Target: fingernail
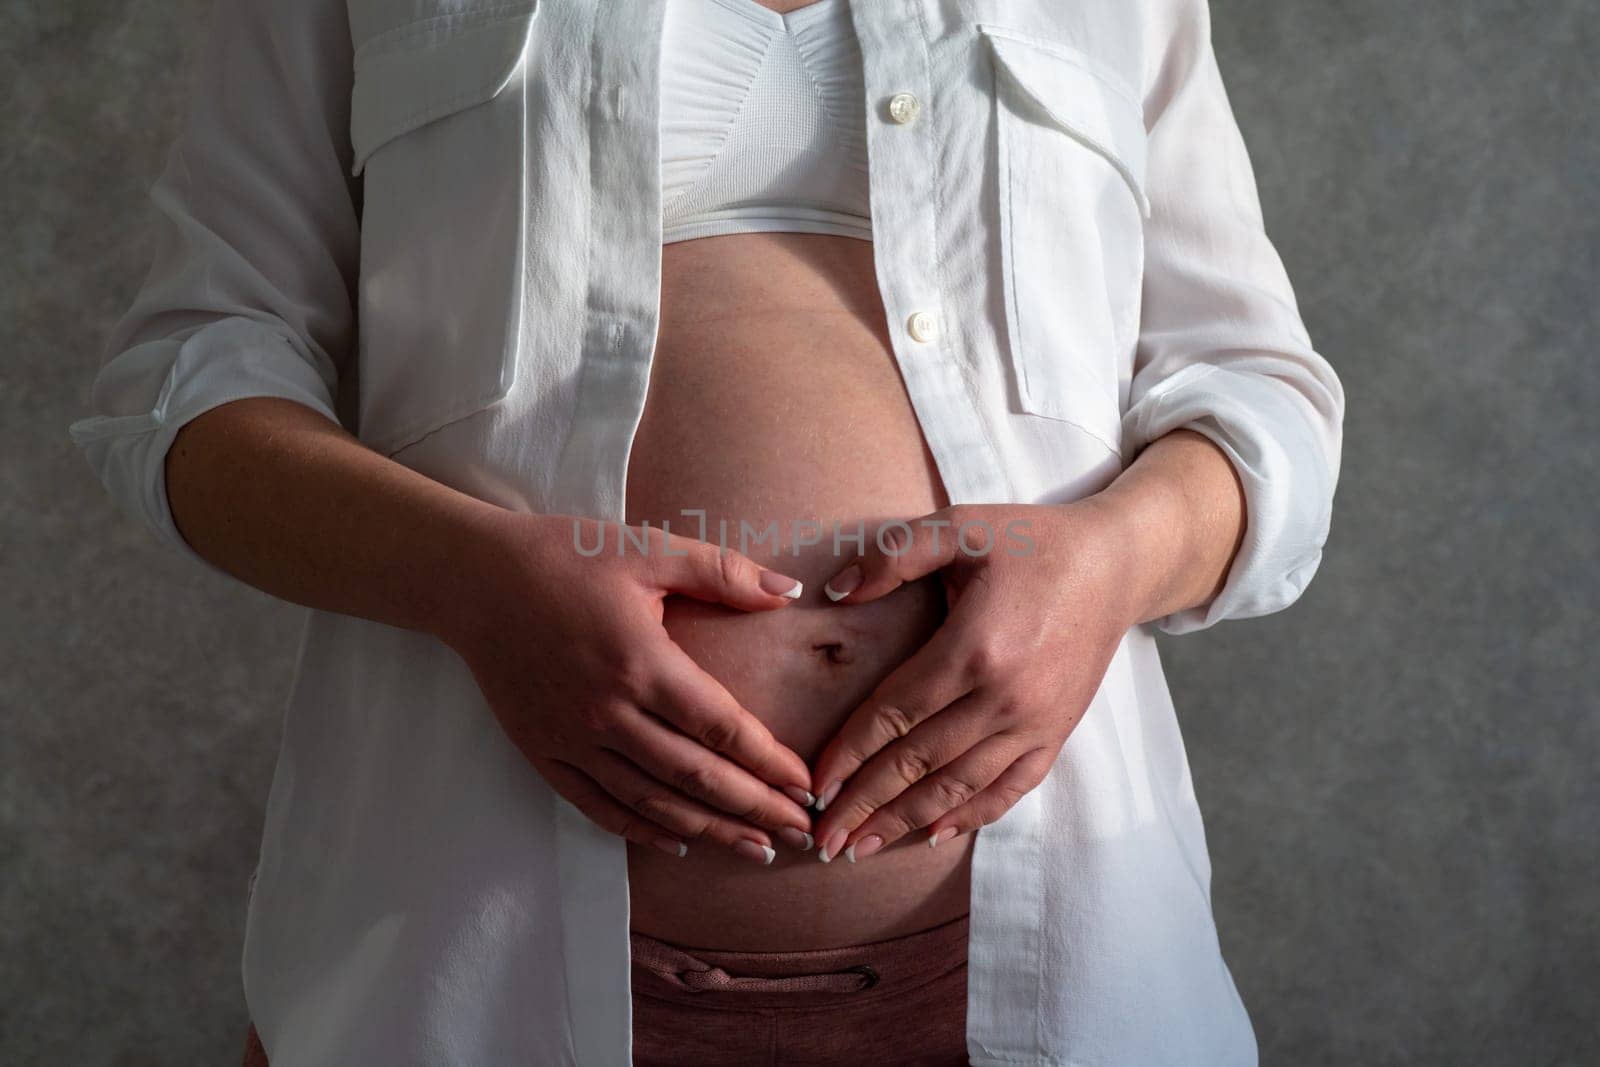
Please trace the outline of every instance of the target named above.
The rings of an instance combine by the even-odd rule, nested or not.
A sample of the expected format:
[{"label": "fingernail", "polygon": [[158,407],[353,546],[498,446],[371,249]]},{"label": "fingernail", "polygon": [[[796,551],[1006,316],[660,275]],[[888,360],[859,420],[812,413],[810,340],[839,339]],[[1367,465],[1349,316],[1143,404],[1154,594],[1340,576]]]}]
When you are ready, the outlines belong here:
[{"label": "fingernail", "polygon": [[825,863],[829,863],[838,853],[848,836],[849,830],[841,828],[834,831],[818,854],[818,858]]},{"label": "fingernail", "polygon": [[818,812],[824,811],[829,804],[834,800],[842,787],[842,780],[836,780],[826,787],[816,801],[815,807]]},{"label": "fingernail", "polygon": [[774,571],[762,570],[759,579],[759,585],[762,590],[770,594],[778,595],[791,599],[796,599],[801,596],[804,584],[797,580]]},{"label": "fingernail", "polygon": [[798,787],[783,787],[784,793],[802,807],[811,807],[817,802],[813,794]]},{"label": "fingernail", "polygon": [[859,858],[863,859],[877,852],[883,845],[883,840],[880,835],[873,834],[867,836],[852,844],[846,850],[846,858],[853,864]]},{"label": "fingernail", "polygon": [[814,845],[814,838],[812,834],[792,827],[783,827],[777,831],[781,839],[791,847],[801,851],[809,851]]},{"label": "fingernail", "polygon": [[863,573],[859,564],[854,563],[825,583],[824,590],[831,601],[838,602],[854,591],[863,583]]},{"label": "fingernail", "polygon": [[774,860],[776,852],[773,848],[748,839],[743,839],[734,843],[733,850],[740,856],[765,865],[770,865]]},{"label": "fingernail", "polygon": [[957,831],[955,827],[946,827],[934,832],[930,832],[927,843],[930,848],[936,847],[940,843],[950,839],[956,835]]},{"label": "fingernail", "polygon": [[687,849],[686,843],[662,837],[654,839],[653,844],[660,849],[679,858],[685,856]]}]

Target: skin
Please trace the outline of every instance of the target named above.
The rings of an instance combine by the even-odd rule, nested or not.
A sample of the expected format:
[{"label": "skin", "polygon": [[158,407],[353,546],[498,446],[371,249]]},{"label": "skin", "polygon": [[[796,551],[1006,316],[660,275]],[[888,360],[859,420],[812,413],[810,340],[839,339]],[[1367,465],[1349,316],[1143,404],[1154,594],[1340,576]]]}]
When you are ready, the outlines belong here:
[{"label": "skin", "polygon": [[[876,834],[888,841],[953,827],[964,835],[997,817],[1038,780],[1082,713],[1127,622],[1149,620],[1209,599],[1219,587],[1243,531],[1243,495],[1228,459],[1204,438],[1182,430],[1152,443],[1105,492],[1029,515],[1038,548],[1032,560],[950,561],[954,606],[937,639],[964,672],[954,683],[943,668],[915,681],[929,655],[910,659],[861,704],[812,769],[708,673],[681,653],[662,623],[668,596],[688,597],[760,614],[794,612],[796,602],[758,590],[762,568],[749,558],[684,539],[689,562],[665,556],[572,561],[570,518],[512,513],[448,488],[367,449],[336,424],[291,401],[252,397],[216,407],[185,426],[167,457],[168,496],[179,530],[198,554],[245,583],[292,602],[433,634],[469,663],[504,729],[559,791],[604,828],[642,846],[673,840],[731,850],[742,840],[781,849],[781,828],[809,831],[822,843],[844,828],[848,844]],[[622,782],[601,767],[606,733],[641,713],[644,693],[681,691],[691,745],[660,754],[658,777]],[[880,758],[856,775],[890,741],[955,745],[957,736],[988,740],[980,756],[957,760]],[[907,576],[868,556],[869,581],[833,609],[864,603]],[[783,790],[823,791],[835,779],[849,779],[815,823]],[[583,656],[552,663],[528,658],[529,649],[585,645],[553,634],[602,634]],[[1038,571],[1020,563],[1058,572],[1054,597],[1039,597]],[[899,708],[934,708],[903,736]],[[986,696],[946,708],[938,696],[960,688]],[[894,697],[900,685],[936,694],[922,701]],[[919,922],[915,905],[899,903],[898,919]],[[739,856],[757,876],[778,873]],[[551,702],[556,685],[574,697]],[[934,776],[901,771],[937,767]]]},{"label": "skin", "polygon": [[[748,612],[781,611],[793,601],[761,587],[765,568],[706,544],[678,537],[645,556],[585,560],[572,553],[572,517],[515,513],[451,489],[367,448],[336,423],[302,405],[275,398],[248,398],[217,406],[184,425],[165,459],[169,501],[177,528],[196,553],[245,583],[289,601],[434,635],[463,657],[508,736],[558,791],[605,828],[645,845],[690,835],[732,846],[745,838],[771,845],[770,831],[809,824],[808,814],[783,789],[803,797],[810,773],[799,758],[673,644],[661,624],[662,601],[670,594],[708,599]],[[617,766],[609,744],[630,745],[663,735],[649,729],[656,720],[670,722],[691,744],[669,739],[646,760],[660,780],[679,784],[670,797]],[[699,782],[716,782],[712,795],[697,799],[690,794]],[[780,575],[768,587],[789,589],[794,580]],[[547,705],[557,714],[530,714]]]},{"label": "skin", "polygon": [[[1180,430],[1148,446],[1106,490],[1068,505],[947,505],[893,365],[867,243],[823,235],[739,234],[664,247],[662,325],[649,398],[630,462],[627,523],[655,525],[649,553],[582,558],[572,551],[572,517],[505,512],[370,451],[324,416],[287,401],[259,397],[220,405],[185,426],[167,457],[168,496],[179,530],[197,553],[249,585],[297,603],[433,634],[463,657],[509,738],[553,787],[602,827],[627,839],[636,929],[706,947],[788,949],[855,943],[925,928],[965,911],[971,831],[996,819],[1039,782],[1087,706],[1127,628],[1206,601],[1219,590],[1244,532],[1243,490],[1227,457],[1202,435]],[[735,519],[910,520],[920,535],[898,555],[726,551],[658,528],[688,506]],[[976,518],[996,530],[1023,519],[1036,547],[1030,556],[958,554],[948,532]],[[864,863],[843,880],[815,859],[842,855]],[[921,517],[950,523],[937,549]],[[815,818],[803,805],[808,792],[827,801]],[[584,543],[593,544],[598,524],[583,520]],[[802,579],[800,599],[780,595]]]},{"label": "skin", "polygon": [[[936,631],[946,611],[938,578],[909,582],[871,604],[837,606],[821,587],[855,548],[846,540],[842,557],[832,547],[833,528],[870,538],[882,521],[932,512],[947,502],[894,360],[868,242],[829,235],[751,232],[676,242],[663,247],[662,314],[647,400],[628,465],[627,521],[683,527],[683,511],[703,511],[710,538],[725,519],[730,545],[805,582],[805,593],[785,610],[758,617],[670,597],[663,620],[670,637],[808,764],[815,760],[854,708]],[[966,913],[969,899],[967,848],[894,850],[869,870],[819,864],[813,838],[780,832],[774,853],[759,864],[691,842],[683,858],[644,848],[629,849],[630,920],[635,930],[670,941],[706,947],[783,950],[866,942],[930,927]],[[740,525],[773,531],[769,542],[739,544]],[[818,524],[808,539],[801,523]]]},{"label": "skin", "polygon": [[[1230,463],[1205,437],[1181,431],[1154,443],[1105,491],[1069,505],[946,508],[892,364],[864,241],[776,233],[703,239],[664,248],[663,319],[650,397],[629,467],[629,522],[656,525],[689,505],[736,517],[983,518],[994,530],[1023,515],[1036,547],[1032,557],[868,553],[866,582],[837,604],[821,588],[851,561],[824,550],[745,556],[671,534],[675,550],[586,559],[572,552],[572,518],[506,512],[375,454],[318,414],[287,401],[254,398],[223,405],[189,423],[168,455],[168,489],[177,525],[198,553],[251,585],[295,602],[435,634],[465,659],[508,736],[555,788],[603,827],[628,839],[635,928],[707,947],[786,949],[857,943],[927,928],[966,910],[970,831],[996,818],[1039,780],[1082,713],[1126,627],[1208,599],[1218,588],[1242,531],[1242,497]],[[836,856],[853,844],[858,867],[822,866],[804,834]],[[806,584],[799,600],[759,591],[762,573],[783,574],[774,589]],[[795,802],[845,780],[818,817]],[[963,832],[930,851],[921,842],[947,826]]]},{"label": "skin", "polygon": [[[884,551],[875,545],[829,581],[844,604],[866,604],[930,573],[941,575],[952,610],[940,631],[855,710],[813,768],[813,789],[827,806],[813,831],[829,853],[861,860],[912,835],[936,847],[995,820],[1040,783],[1094,695],[1123,635],[1132,626],[1205,601],[1218,591],[1243,532],[1242,488],[1224,454],[1202,435],[1180,430],[1151,445],[1112,488],[1077,503],[1052,506],[970,506],[947,508],[926,517],[946,525],[911,524],[911,533]],[[1014,520],[1025,520],[1038,557],[963,553],[949,532],[977,522],[998,531]],[[1148,572],[1139,560],[1166,561]],[[936,547],[933,535],[941,527],[946,535]]]},{"label": "skin", "polygon": [[[886,939],[927,928],[966,913],[970,901],[970,833],[924,848],[929,830],[974,829],[1000,815],[1041,779],[1095,692],[1108,661],[1128,628],[1167,599],[1209,596],[1227,560],[1171,560],[1150,568],[1151,557],[1192,547],[1169,539],[1182,514],[1238,538],[1207,503],[1219,488],[1236,493],[1231,466],[1222,460],[1224,482],[1206,483],[1207,461],[1221,455],[1204,437],[1184,433],[1150,450],[1109,490],[1069,506],[949,507],[891,353],[870,242],[816,234],[735,234],[670,244],[663,249],[662,317],[645,412],[628,463],[627,521],[684,527],[684,510],[703,512],[712,537],[720,519],[734,547],[806,581],[806,593],[785,611],[758,618],[669,597],[663,620],[672,639],[814,769],[808,789],[821,796],[836,781],[809,842],[785,832],[762,870],[691,842],[683,858],[631,848],[629,876],[633,928],[661,939],[719,949],[788,951]],[[835,603],[822,587],[854,560],[855,543],[796,549],[789,533],[799,519],[868,530],[867,544],[885,521],[939,519],[946,525],[938,553],[928,536],[894,558],[875,548],[858,561],[871,574],[859,589]],[[998,532],[1024,519],[1034,555],[958,555],[951,530],[979,519]],[[755,530],[775,521],[780,535],[766,546],[738,545],[739,521]],[[1180,494],[1157,467],[1183,477]]]}]

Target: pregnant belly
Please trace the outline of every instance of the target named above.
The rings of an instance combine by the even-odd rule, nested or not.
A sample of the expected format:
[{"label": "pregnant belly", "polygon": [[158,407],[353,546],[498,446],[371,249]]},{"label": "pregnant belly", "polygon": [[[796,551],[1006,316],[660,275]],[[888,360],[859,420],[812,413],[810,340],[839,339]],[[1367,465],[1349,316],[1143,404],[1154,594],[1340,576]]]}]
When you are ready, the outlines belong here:
[{"label": "pregnant belly", "polygon": [[[840,236],[777,233],[731,235],[676,243],[663,248],[662,314],[647,404],[630,454],[626,518],[721,542],[806,583],[802,599],[776,612],[749,614],[676,597],[666,603],[668,634],[783,741],[811,763],[855,707],[939,626],[945,607],[937,577],[915,582],[872,604],[848,606],[829,603],[821,587],[885,521],[914,519],[947,504],[891,354],[869,243]],[[932,851],[915,835],[857,864],[833,863],[782,846],[773,865],[762,868],[712,847],[692,848],[683,860],[629,845],[632,927],[651,936],[703,948],[787,951],[879,940],[930,927],[967,912],[970,836]]]}]

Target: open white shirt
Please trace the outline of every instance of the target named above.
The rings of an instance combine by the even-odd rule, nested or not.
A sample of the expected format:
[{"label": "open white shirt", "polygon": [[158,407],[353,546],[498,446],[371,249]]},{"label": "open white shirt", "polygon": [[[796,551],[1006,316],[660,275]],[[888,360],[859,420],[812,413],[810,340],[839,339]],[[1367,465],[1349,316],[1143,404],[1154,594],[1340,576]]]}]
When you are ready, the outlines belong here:
[{"label": "open white shirt", "polygon": [[[1147,442],[1181,426],[1206,434],[1232,459],[1247,491],[1247,535],[1220,594],[1208,603],[1128,631],[1091,706],[1042,785],[975,840],[971,910],[968,1046],[975,1064],[1253,1064],[1253,1032],[1217,946],[1202,823],[1153,637],[1279,610],[1297,599],[1319,564],[1337,475],[1344,397],[1336,375],[1310,344],[1280,259],[1266,236],[1250,164],[1214,59],[1205,0],[855,0],[850,9],[863,60],[874,251],[894,356],[951,502],[1067,502],[1107,485]],[[162,216],[160,252],[142,291],[112,335],[87,416],[70,429],[114,499],[203,567],[172,524],[162,464],[175,432],[204,410],[247,395],[288,397],[349,424],[372,449],[505,508],[622,520],[628,453],[643,406],[658,324],[661,240],[657,78],[662,0],[220,0],[184,127],[151,194]],[[551,1064],[616,1065],[629,1062],[629,949],[625,846],[559,799],[505,738],[462,660],[434,638],[342,615],[309,611],[249,905],[242,974],[249,1008],[274,1067]],[[337,386],[358,373],[359,403],[336,413]]]}]

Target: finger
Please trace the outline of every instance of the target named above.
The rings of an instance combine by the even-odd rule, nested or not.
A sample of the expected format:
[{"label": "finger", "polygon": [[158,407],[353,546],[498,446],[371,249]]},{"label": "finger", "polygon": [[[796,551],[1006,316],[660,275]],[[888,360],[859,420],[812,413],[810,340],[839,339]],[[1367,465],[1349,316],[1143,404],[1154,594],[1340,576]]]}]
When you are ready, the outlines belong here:
[{"label": "finger", "polygon": [[1053,764],[1057,752],[1045,747],[1028,753],[1010,766],[991,784],[966,804],[940,817],[928,826],[926,840],[930,847],[935,847],[959,834],[974,831],[997,820],[1013,807],[1019,800],[1043,781]]},{"label": "finger", "polygon": [[927,576],[953,563],[959,546],[956,535],[958,519],[951,508],[914,520],[889,522],[880,526],[868,542],[864,551],[825,583],[824,591],[831,601],[855,604],[878,599],[904,584]]},{"label": "finger", "polygon": [[992,735],[918,781],[892,800],[875,810],[842,840],[844,854],[852,862],[870,855],[974,801],[1022,756],[1028,754],[1026,743],[1008,735]]},{"label": "finger", "polygon": [[959,699],[907,735],[882,749],[853,774],[836,797],[831,798],[815,827],[816,840],[823,844],[829,857],[839,855],[847,836],[867,821],[875,812],[997,733],[991,697],[974,693]]},{"label": "finger", "polygon": [[811,788],[818,798],[817,811],[824,811],[834,803],[844,782],[884,747],[910,733],[914,728],[972,691],[975,682],[961,665],[966,661],[959,653],[968,627],[951,616],[920,649],[896,668],[848,718],[824,749],[810,775]]},{"label": "finger", "polygon": [[743,858],[769,866],[776,855],[770,836],[758,828],[746,825],[711,809],[652,777],[630,761],[611,750],[599,750],[586,769],[587,773],[617,801],[649,822],[663,827],[685,842],[704,841],[727,847]]},{"label": "finger", "polygon": [[802,836],[786,835],[785,840],[804,848],[802,841],[810,835],[811,819],[803,806],[746,770],[646,712],[636,711],[619,724],[608,745],[654,778],[715,809],[749,823],[775,831],[792,829]]},{"label": "finger", "polygon": [[743,554],[701,541],[651,530],[648,558],[650,580],[658,589],[744,610],[770,610],[784,606],[801,596],[804,584],[792,577],[761,567]]},{"label": "finger", "polygon": [[637,694],[638,704],[712,751],[724,755],[759,778],[800,801],[810,802],[811,773],[805,762],[793,750],[777,741],[765,724],[738,703],[724,687],[676,645],[667,640],[647,691]]},{"label": "finger", "polygon": [[603,830],[640,845],[649,845],[680,857],[687,853],[687,844],[681,836],[627,808],[612,797],[595,781],[576,767],[561,761],[535,758],[531,763],[552,788]]}]

